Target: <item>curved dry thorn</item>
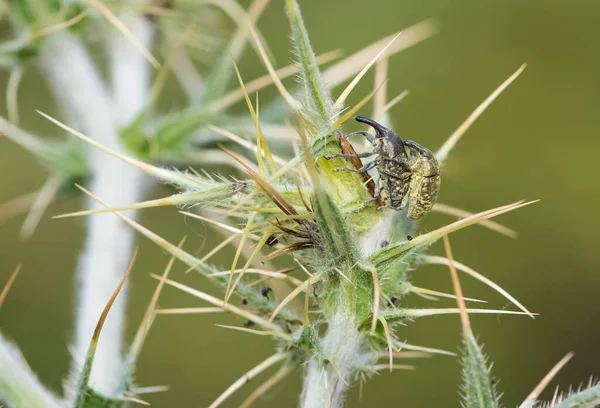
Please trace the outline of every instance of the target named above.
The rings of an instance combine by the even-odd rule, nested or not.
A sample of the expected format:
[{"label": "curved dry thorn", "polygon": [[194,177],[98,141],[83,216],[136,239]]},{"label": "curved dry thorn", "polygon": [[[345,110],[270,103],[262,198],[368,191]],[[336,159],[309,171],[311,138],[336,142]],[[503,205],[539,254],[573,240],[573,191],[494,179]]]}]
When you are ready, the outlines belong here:
[{"label": "curved dry thorn", "polygon": [[54,219],[68,218],[75,217],[92,215],[104,213],[117,212],[140,209],[168,206],[174,206],[196,202],[201,198],[206,196],[206,192],[195,192],[191,193],[176,194],[171,196],[145,201],[124,206],[103,208],[91,210],[86,210],[63,214],[58,215],[51,217]]},{"label": "curved dry thorn", "polygon": [[[256,154],[258,153],[258,149],[257,145],[227,130],[214,125],[208,125],[207,128],[219,134],[228,138],[239,145],[242,146]],[[272,155],[274,162],[281,165],[287,165],[288,161],[276,155]]]},{"label": "curved dry thorn", "polygon": [[134,263],[137,256],[138,248],[136,248],[133,253],[128,267],[117,287],[103,310],[93,333],[86,356],[84,364],[78,386],[76,399],[74,407],[79,408],[85,407],[86,401],[86,397],[88,394],[89,380],[96,350],[99,339],[104,323],[111,308],[115,300],[123,286],[128,276],[132,269]]},{"label": "curved dry thorn", "polygon": [[444,162],[450,152],[462,136],[474,122],[487,108],[522,72],[525,68],[527,64],[522,64],[521,67],[506,80],[472,112],[466,120],[455,131],[435,154],[436,159],[441,163]]},{"label": "curved dry thorn", "polygon": [[153,313],[157,314],[198,314],[213,313],[217,313],[226,312],[226,310],[221,307],[199,307],[197,308],[179,308],[159,309],[155,309]]},{"label": "curved dry thorn", "polygon": [[293,111],[299,111],[298,103],[296,100],[285,88],[272,65],[260,39],[253,25],[251,23],[249,26],[251,35],[258,49],[260,56],[273,80],[273,81],[279,92],[286,101]]},{"label": "curved dry thorn", "polygon": [[349,386],[349,384],[343,377],[340,369],[339,368],[339,367],[331,357],[330,356],[327,360],[332,366],[336,372],[343,383],[347,386]]},{"label": "curved dry thorn", "polygon": [[297,296],[303,291],[307,291],[309,285],[320,281],[323,277],[325,273],[320,273],[310,277],[300,285],[291,292],[290,292],[288,296],[282,300],[269,318],[269,322],[272,322],[280,311],[293,299]]},{"label": "curved dry thorn", "polygon": [[240,406],[240,408],[247,408],[259,397],[263,395],[270,389],[279,382],[292,371],[292,367],[288,365],[284,365],[272,376],[262,384],[245,399]]},{"label": "curved dry thorn", "polygon": [[[460,262],[454,261],[454,266],[459,270],[471,276],[485,284],[500,294],[520,309],[534,318],[533,314],[505,290],[489,279]],[[449,260],[446,258],[438,256],[431,256],[427,255],[422,257],[425,262],[431,264],[435,264],[449,266]]]},{"label": "curved dry thorn", "polygon": [[[241,280],[246,271],[259,254],[271,236],[270,232],[263,234],[263,236],[256,245],[254,249],[251,254],[247,258],[247,260],[242,269],[239,271],[234,268],[230,271],[230,277],[237,273],[238,275],[230,290],[229,295],[233,293]],[[243,236],[242,237],[239,248],[241,252],[245,241]],[[286,275],[284,279],[288,277]]]},{"label": "curved dry thorn", "polygon": [[248,371],[237,380],[218,397],[208,408],[215,408],[219,406],[234,393],[253,378],[275,364],[281,361],[287,357],[289,353],[278,353],[266,359]]},{"label": "curved dry thorn", "polygon": [[271,330],[267,331],[263,331],[242,327],[233,326],[227,325],[216,324],[216,326],[223,328],[241,331],[261,336],[268,336],[277,337],[289,342],[292,342],[292,338],[288,335],[279,331],[275,331]]},{"label": "curved dry thorn", "polygon": [[253,106],[238,68],[234,62],[234,66],[237,78],[244,95],[245,100],[252,119],[255,126],[256,138],[256,159],[261,177],[265,177],[265,172],[263,160],[263,153],[270,172],[272,173],[276,172],[277,168],[275,165],[273,158],[260,126],[259,115],[259,107],[258,92],[256,95],[256,111]]},{"label": "curved dry thorn", "polygon": [[[458,298],[454,295],[446,293],[410,285],[408,288],[408,291],[418,294],[422,294],[442,297],[454,299]],[[479,303],[487,303],[487,301],[473,298],[469,298],[465,297],[464,300]]]},{"label": "curved dry thorn", "polygon": [[[250,81],[246,85],[246,90],[249,94],[257,91],[265,87],[274,83],[274,78],[284,79],[293,75],[297,74],[299,71],[298,65],[291,64],[275,71],[275,76],[271,75],[270,73]],[[241,89],[237,89],[230,92],[210,103],[206,109],[211,112],[216,112],[221,111],[231,106],[244,98],[244,93]],[[315,57],[318,64],[323,64],[339,58],[342,54],[340,50],[334,50]]]},{"label": "curved dry thorn", "polygon": [[154,393],[170,391],[171,387],[167,385],[156,385],[158,386],[153,386],[137,387],[132,389],[131,391],[134,395],[138,395]]},{"label": "curved dry thorn", "polygon": [[55,33],[66,29],[76,24],[80,21],[87,16],[88,12],[85,10],[71,18],[62,22],[49,26],[43,28],[36,32],[30,34],[29,37],[32,41]]},{"label": "curved dry thorn", "polygon": [[[470,216],[475,215],[473,213],[443,204],[439,203],[435,203],[431,211],[433,211],[462,218],[466,218]],[[490,220],[483,220],[478,222],[478,224],[507,236],[514,238],[518,237],[518,232],[517,232],[494,221]]]},{"label": "curved dry thorn", "polygon": [[[259,326],[269,330],[282,332],[282,330],[279,326],[268,321],[248,311],[239,308],[228,303],[224,305],[222,300],[177,282],[166,278],[165,283],[203,300],[232,313],[251,321]],[[152,277],[156,279],[161,279],[158,275],[151,274]]]},{"label": "curved dry thorn", "polygon": [[43,141],[39,136],[32,134],[18,126],[14,123],[0,116],[0,136],[4,136],[31,153],[39,155],[44,152],[44,147],[46,146]]},{"label": "curved dry thorn", "polygon": [[4,287],[0,293],[0,308],[1,308],[7,296],[10,289],[19,273],[22,266],[22,264],[18,264],[11,274],[7,282]]},{"label": "curved dry thorn", "polygon": [[[114,213],[114,214],[122,219],[126,223],[155,243],[162,248],[166,250],[188,265],[195,265],[199,260],[171,243],[170,243],[158,235],[134,221],[130,218],[118,212]],[[108,204],[99,199],[99,198],[81,186],[76,184],[77,187],[87,195],[102,205],[108,208]]]},{"label": "curved dry thorn", "polygon": [[[243,234],[244,232],[243,230],[233,227],[223,223],[218,222],[214,220],[204,217],[201,215],[185,211],[180,211],[181,214],[194,218],[210,223],[226,231],[231,232],[235,234]],[[252,234],[250,234],[249,237],[257,241],[260,240],[260,237]]]},{"label": "curved dry thorn", "polygon": [[380,84],[380,85],[351,108],[349,109],[334,122],[333,129],[338,129],[345,121],[354,116],[356,112],[357,112],[365,105],[376,95],[383,89],[385,89],[386,80]]},{"label": "curved dry thorn", "polygon": [[130,30],[105,4],[98,0],[87,0],[94,7],[114,26],[119,30],[130,43],[142,54],[155,69],[160,69],[161,65],[158,61],[150,52]]},{"label": "curved dry thorn", "polygon": [[[223,301],[209,295],[173,281],[165,279],[165,283],[191,294],[217,306],[223,306],[224,309],[252,321],[257,324],[268,329],[281,331],[280,327],[262,318],[229,304],[223,305]],[[198,259],[178,248],[164,239],[121,213],[114,213],[126,223],[164,249],[178,258],[189,266],[194,265],[198,263]],[[83,187],[75,185],[86,194],[104,206],[108,205]],[[155,275],[150,275],[159,279],[161,278]]]},{"label": "curved dry thorn", "polygon": [[[418,246],[431,243],[444,236],[450,233],[461,229],[479,222],[517,209],[534,203],[540,200],[526,202],[520,201],[481,212],[447,225],[425,234],[420,235],[405,244],[407,245],[403,248],[407,250]],[[386,248],[392,248],[391,246]]]},{"label": "curved dry thorn", "polygon": [[91,145],[122,161],[140,169],[141,170],[149,174],[162,180],[166,181],[185,187],[196,190],[202,188],[193,178],[177,172],[168,170],[153,166],[115,151],[90,138],[82,133],[72,128],[52,117],[38,110],[35,111],[61,128]]},{"label": "curved dry thorn", "polygon": [[19,64],[10,71],[9,77],[7,82],[6,99],[7,113],[9,121],[18,126],[19,120],[18,97],[18,91],[21,81],[23,77],[24,70],[23,66]]},{"label": "curved dry thorn", "polygon": [[407,96],[409,95],[410,91],[406,90],[404,90],[398,95],[387,103],[382,109],[380,115],[382,115],[386,113],[393,107]]},{"label": "curved dry thorn", "polygon": [[[391,353],[393,358],[405,358],[409,359],[414,358],[428,358],[432,357],[431,353],[418,351],[397,351]],[[376,359],[389,358],[390,355],[389,350],[383,352],[373,353],[372,358]]]},{"label": "curved dry thorn", "polygon": [[[384,313],[384,317],[409,317],[413,318],[438,315],[451,314],[460,314],[462,309],[456,308],[428,308],[426,309],[403,309],[393,312]],[[519,311],[502,310],[492,309],[466,309],[467,312],[471,314],[497,314],[520,315],[530,315],[532,314]],[[533,315],[537,315],[537,313],[533,313]]]},{"label": "curved dry thorn", "polygon": [[38,190],[12,199],[4,203],[0,204],[0,225],[22,214],[27,212],[30,207],[35,200],[39,193],[39,190]]},{"label": "curved dry thorn", "polygon": [[206,261],[232,242],[238,235],[234,234],[226,238],[222,241],[215,247],[201,258],[196,264],[190,266],[184,273],[185,275],[200,266],[206,263]]},{"label": "curved dry thorn", "polygon": [[572,352],[568,352],[546,375],[528,396],[518,408],[532,408],[535,404],[539,396],[547,386],[550,382],[556,375],[569,361],[575,354]]},{"label": "curved dry thorn", "polygon": [[[252,268],[245,269],[245,273],[256,274],[262,275],[271,278],[281,279],[289,281],[297,286],[302,284],[303,282],[298,279],[281,272],[273,271],[269,271],[260,269]],[[209,274],[206,276],[222,276],[229,275],[231,271],[224,271]],[[242,272],[243,269],[237,269],[233,272],[237,274]]]},{"label": "curved dry thorn", "polygon": [[310,276],[307,280],[307,289],[305,294],[305,298],[303,316],[303,323],[305,327],[310,327],[309,310],[310,289]]},{"label": "curved dry thorn", "polygon": [[[231,295],[233,290],[237,284],[238,280],[232,289],[231,286],[234,274],[238,261],[240,257],[245,243],[251,230],[254,220],[259,213],[253,213],[248,220],[246,226],[243,231],[240,241],[233,259],[229,277],[227,283],[225,292],[224,303],[227,303]],[[266,243],[266,238],[263,244]],[[261,241],[259,239],[259,244]]]},{"label": "curved dry thorn", "polygon": [[390,372],[392,371],[393,361],[394,356],[393,353],[393,341],[389,327],[385,318],[379,316],[378,320],[380,320],[382,324],[388,345],[388,349],[389,361]]},{"label": "curved dry thorn", "polygon": [[414,345],[407,343],[398,341],[393,339],[394,348],[399,351],[403,349],[425,352],[426,353],[438,354],[452,356],[457,356],[456,353],[445,350],[439,349],[420,346]]},{"label": "curved dry thorn", "polygon": [[[380,87],[377,85],[386,82],[388,78],[389,58],[387,57],[381,57],[376,63],[374,81],[375,88]],[[384,108],[386,104],[387,96],[387,89],[383,88],[381,92],[378,92],[373,102],[373,107],[374,117],[378,117],[384,114]]]},{"label": "curved dry thorn", "polygon": [[[378,53],[381,48],[391,40],[394,36],[389,36],[380,40],[347,57],[323,72],[323,80],[332,88],[347,80],[350,76],[360,71],[370,59]],[[401,37],[387,51],[385,56],[389,56],[408,48],[432,36],[437,30],[436,24],[431,20],[425,20],[401,31]]]},{"label": "curved dry thorn", "polygon": [[385,364],[377,364],[370,367],[373,371],[380,371],[389,368],[391,373],[394,369],[407,370],[413,370],[417,367],[410,365],[390,364],[391,365]]},{"label": "curved dry thorn", "polygon": [[[156,307],[166,279],[167,279],[175,261],[176,257],[172,255],[156,287],[152,297],[145,312],[141,323],[135,336],[130,349],[133,354],[133,358],[137,359],[147,335],[150,329],[154,315],[156,314]],[[178,248],[181,248],[185,242],[187,237],[184,236],[179,243]]]},{"label": "curved dry thorn", "polygon": [[403,257],[415,248],[431,245],[443,236],[467,227],[480,221],[494,217],[534,203],[540,200],[525,202],[521,201],[487,210],[437,229],[433,231],[420,235],[411,240],[397,242],[379,250],[370,256],[370,261],[377,265],[388,263],[396,259]]},{"label": "curved dry thorn", "polygon": [[448,258],[452,282],[456,297],[457,305],[460,311],[461,325],[465,336],[472,335],[470,320],[468,315],[464,297],[458,276],[455,266],[449,239],[446,234],[443,238],[445,252]]},{"label": "curved dry thorn", "polygon": [[340,110],[348,96],[362,78],[371,67],[381,57],[400,36],[402,34],[402,30],[394,36],[391,41],[388,42],[364,67],[355,77],[347,87],[343,91],[335,102],[335,104]]},{"label": "curved dry thorn", "polygon": [[152,405],[148,402],[138,398],[131,396],[124,396],[122,397],[117,399],[121,401],[130,402],[136,403],[142,405],[148,406]]},{"label": "curved dry thorn", "polygon": [[50,176],[39,192],[32,204],[20,231],[18,236],[22,240],[27,240],[32,236],[48,206],[52,203],[61,185],[61,178],[57,176]]},{"label": "curved dry thorn", "polygon": [[[375,333],[376,326],[379,319],[380,295],[380,287],[378,274],[377,269],[373,266],[370,265],[365,268],[372,274],[374,295],[373,308],[373,314],[371,326],[371,333]],[[387,325],[382,322],[383,326]]]},{"label": "curved dry thorn", "polygon": [[[233,152],[223,146],[220,146],[222,150],[232,157],[235,160],[243,167],[256,183],[282,211],[284,213],[288,215],[297,215],[298,213],[294,207],[274,188],[268,183],[281,171],[286,168],[284,166],[267,180],[264,179],[258,174],[243,160]],[[289,163],[293,162],[293,160]]]}]

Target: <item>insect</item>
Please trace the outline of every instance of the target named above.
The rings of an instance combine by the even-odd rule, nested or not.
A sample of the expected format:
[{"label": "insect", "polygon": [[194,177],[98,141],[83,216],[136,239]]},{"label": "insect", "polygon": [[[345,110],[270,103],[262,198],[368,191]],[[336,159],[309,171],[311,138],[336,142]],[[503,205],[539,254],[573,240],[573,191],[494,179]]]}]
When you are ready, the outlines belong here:
[{"label": "insect", "polygon": [[272,290],[272,288],[266,286],[262,288],[261,293],[263,297],[267,298],[268,301],[269,299],[269,292],[273,291]]},{"label": "insect", "polygon": [[376,155],[377,157],[371,162],[358,169],[348,168],[338,168],[333,171],[348,171],[364,173],[374,168],[378,170],[380,182],[375,191],[374,198],[364,203],[359,210],[382,197],[385,204],[379,208],[388,207],[395,210],[402,210],[408,205],[407,217],[416,221],[432,208],[437,198],[441,182],[439,165],[432,152],[414,141],[408,140],[404,141],[392,131],[373,120],[362,116],[356,116],[357,121],[368,125],[375,129],[376,135],[363,131],[351,133],[343,137],[348,138],[354,135],[364,135],[373,146],[373,151],[354,154],[338,154],[331,156],[326,156],[326,159],[341,158],[363,158]]}]

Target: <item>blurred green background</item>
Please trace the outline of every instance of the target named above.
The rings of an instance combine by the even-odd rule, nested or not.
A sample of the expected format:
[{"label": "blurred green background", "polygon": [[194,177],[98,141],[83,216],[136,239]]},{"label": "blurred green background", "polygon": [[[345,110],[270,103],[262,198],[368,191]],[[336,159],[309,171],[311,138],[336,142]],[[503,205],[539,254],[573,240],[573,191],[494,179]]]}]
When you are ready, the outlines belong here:
[{"label": "blurred green background", "polygon": [[[517,406],[545,374],[567,351],[575,351],[575,356],[543,395],[549,400],[555,385],[579,384],[600,373],[599,275],[600,253],[598,246],[600,187],[597,164],[600,141],[600,3],[591,1],[499,1],[303,0],[300,4],[317,53],[342,47],[347,55],[386,35],[430,17],[439,22],[440,34],[390,59],[389,97],[407,88],[412,93],[392,110],[391,115],[397,133],[436,150],[467,115],[524,61],[528,68],[473,126],[458,145],[444,171],[440,202],[475,212],[524,198],[542,200],[534,205],[500,217],[498,221],[521,232],[516,241],[475,226],[451,235],[455,258],[498,282],[531,310],[542,314],[534,320],[525,317],[472,316],[474,328],[494,364],[493,375],[498,379],[505,406]],[[57,391],[66,373],[74,303],[75,269],[84,236],[84,219],[51,220],[47,214],[31,241],[22,244],[17,238],[23,217],[0,226],[0,287],[18,262],[25,264],[0,314],[2,333],[15,340],[43,382]],[[242,373],[272,352],[271,340],[218,328],[214,323],[241,323],[223,315],[158,316],[143,352],[137,376],[139,385],[169,384],[172,390],[146,398],[156,407],[205,407]],[[460,368],[456,358],[441,356],[416,362],[415,372],[383,372],[365,385],[360,400],[357,386],[350,394],[349,406],[459,407]],[[47,174],[27,153],[7,140],[0,140],[0,203],[39,188]],[[143,210],[141,223],[173,242],[188,234],[187,250],[199,254],[215,245],[216,233],[193,219],[183,219],[174,208]],[[156,284],[147,274],[161,271],[169,257],[142,237],[138,262],[131,277],[128,338],[133,334]],[[412,343],[456,351],[461,337],[458,315],[421,319],[398,332],[400,338]],[[53,136],[59,133],[34,113],[52,105],[39,74],[29,69],[19,95],[23,126]],[[273,1],[259,23],[280,67],[290,60],[287,23],[281,1]],[[256,404],[269,407],[296,406],[300,390],[301,373],[294,374]],[[447,268],[430,266],[413,273],[416,285],[451,292]],[[507,307],[504,298],[462,274],[465,295],[487,299],[492,307]],[[167,287],[160,304],[165,307],[202,306],[201,301]],[[251,50],[239,66],[248,80],[266,72]],[[180,263],[171,276],[209,292],[213,290],[201,277],[181,274],[185,268]],[[445,216],[430,213],[421,229],[427,231],[452,221]],[[81,199],[52,205],[50,215],[73,211],[81,207]],[[369,76],[354,94],[354,102],[371,90],[373,76]],[[252,389],[252,383],[224,405],[237,406]],[[233,251],[224,252],[217,262],[222,267],[229,266]],[[0,73],[0,94],[4,95],[7,72]],[[170,192],[162,186],[151,193],[157,197]],[[453,301],[441,301],[433,306],[454,307]],[[423,301],[409,297],[408,304],[423,305]],[[431,252],[442,253],[439,243]],[[266,91],[263,98],[274,95],[274,91]]]}]

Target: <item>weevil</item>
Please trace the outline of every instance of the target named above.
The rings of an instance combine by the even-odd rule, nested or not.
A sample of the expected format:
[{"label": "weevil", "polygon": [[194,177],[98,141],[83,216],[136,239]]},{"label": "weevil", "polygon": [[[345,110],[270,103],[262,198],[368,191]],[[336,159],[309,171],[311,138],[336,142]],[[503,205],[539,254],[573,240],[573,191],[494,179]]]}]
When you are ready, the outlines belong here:
[{"label": "weevil", "polygon": [[341,158],[363,158],[377,156],[373,161],[358,169],[346,168],[338,168],[333,171],[348,171],[364,173],[374,168],[378,170],[380,182],[375,191],[374,198],[363,204],[359,210],[382,197],[384,204],[381,208],[386,207],[396,210],[402,210],[408,205],[407,217],[414,220],[421,218],[424,214],[431,210],[437,199],[441,182],[439,164],[431,151],[417,143],[409,140],[403,141],[397,134],[373,120],[358,115],[355,119],[359,122],[367,124],[375,129],[376,135],[363,131],[351,133],[343,137],[348,138],[355,135],[364,135],[373,146],[373,151],[354,154],[339,154],[331,156],[326,156],[326,159]]}]

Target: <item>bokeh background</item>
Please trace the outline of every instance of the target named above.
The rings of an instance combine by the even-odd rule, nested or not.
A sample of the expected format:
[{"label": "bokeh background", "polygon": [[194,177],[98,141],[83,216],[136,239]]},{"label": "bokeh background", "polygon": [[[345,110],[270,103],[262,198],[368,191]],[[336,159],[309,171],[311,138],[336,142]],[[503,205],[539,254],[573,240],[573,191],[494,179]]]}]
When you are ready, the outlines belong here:
[{"label": "bokeh background", "polygon": [[[497,220],[521,232],[515,241],[475,225],[451,236],[455,258],[492,278],[540,316],[533,320],[526,317],[472,316],[474,328],[494,364],[493,371],[507,407],[518,405],[550,368],[569,350],[577,353],[544,394],[549,400],[554,386],[568,387],[600,374],[599,273],[600,253],[598,246],[600,187],[597,155],[600,147],[600,3],[589,1],[506,1],[302,0],[300,4],[317,53],[342,47],[346,55],[402,28],[431,17],[439,23],[440,34],[390,59],[389,95],[408,89],[412,93],[390,112],[397,132],[435,150],[482,100],[525,61],[528,68],[470,129],[453,153],[444,173],[440,202],[475,212],[524,198],[542,201]],[[17,240],[22,217],[0,226],[0,287],[18,262],[25,264],[0,314],[2,332],[16,341],[43,382],[58,391],[66,374],[74,304],[75,268],[82,245],[85,223],[83,219],[53,220],[48,216],[80,209],[81,199],[54,204],[29,243]],[[188,315],[184,316],[159,316],[150,334],[139,365],[137,380],[140,385],[169,384],[171,391],[147,397],[157,407],[199,407],[206,406],[244,371],[273,352],[271,340],[215,327],[215,323],[241,323],[225,316]],[[357,387],[350,393],[349,406],[459,407],[460,368],[456,358],[442,356],[416,361],[417,371],[382,373],[365,384],[360,401]],[[31,156],[7,140],[0,140],[0,203],[40,187],[47,175]],[[215,245],[217,236],[211,228],[181,217],[174,208],[143,210],[141,223],[173,242],[188,234],[187,250],[199,254]],[[131,278],[128,339],[136,329],[156,282],[147,273],[161,271],[169,257],[147,240],[139,238],[140,255]],[[400,338],[418,344],[456,351],[461,337],[458,315],[422,319],[401,330]],[[36,115],[34,110],[52,106],[39,74],[29,70],[19,95],[23,126],[53,136],[59,133]],[[287,23],[281,1],[273,1],[259,23],[280,66],[290,61]],[[296,406],[302,377],[297,372],[258,402],[257,406],[274,407]],[[421,267],[413,276],[417,285],[440,290],[452,291],[446,267]],[[461,282],[467,295],[487,299],[492,307],[507,307],[505,299],[464,275]],[[195,298],[166,287],[160,304],[166,307],[202,305]],[[253,78],[266,72],[251,50],[239,65],[245,78]],[[211,292],[212,288],[199,276],[183,275],[184,266],[178,265],[172,277]],[[452,221],[444,215],[430,214],[421,228],[424,232]],[[370,75],[354,94],[355,101],[371,90],[373,81]],[[251,384],[224,405],[237,406],[251,390]],[[216,263],[227,268],[234,252],[230,249],[217,258]],[[0,73],[0,95],[5,93],[7,72]],[[169,194],[167,187],[156,187],[152,196]],[[441,301],[434,305],[453,307],[453,301]],[[408,304],[423,305],[422,300],[410,298]],[[274,91],[265,91],[261,99],[275,95]],[[441,244],[431,250],[441,254]]]}]

